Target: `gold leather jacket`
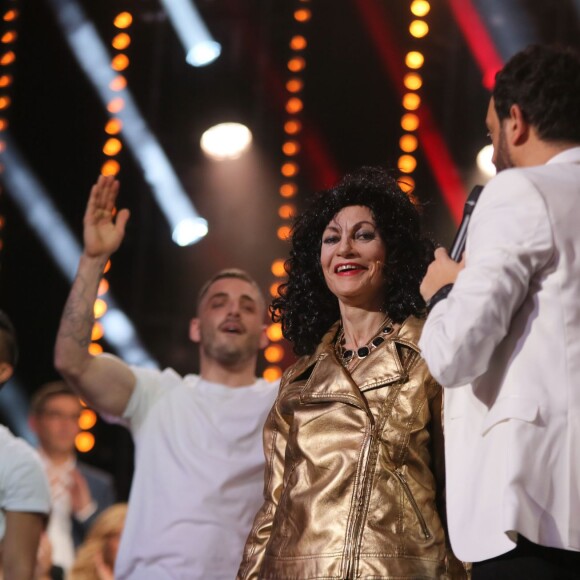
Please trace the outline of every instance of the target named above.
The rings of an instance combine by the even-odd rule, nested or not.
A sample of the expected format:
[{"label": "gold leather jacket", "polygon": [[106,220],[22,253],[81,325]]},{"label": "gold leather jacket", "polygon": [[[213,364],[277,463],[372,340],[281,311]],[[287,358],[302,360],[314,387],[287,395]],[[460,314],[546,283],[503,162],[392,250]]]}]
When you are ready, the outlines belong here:
[{"label": "gold leather jacket", "polygon": [[439,499],[435,473],[440,477],[444,471],[441,420],[441,388],[430,375],[417,346],[423,322],[410,316],[393,335],[361,361],[351,375],[336,359],[333,344],[339,323],[330,329],[313,355],[302,357],[284,373],[277,399],[264,428],[266,460],[265,501],[257,515],[245,548],[238,578],[285,579],[436,579],[465,578],[463,567],[449,551],[437,505]]}]

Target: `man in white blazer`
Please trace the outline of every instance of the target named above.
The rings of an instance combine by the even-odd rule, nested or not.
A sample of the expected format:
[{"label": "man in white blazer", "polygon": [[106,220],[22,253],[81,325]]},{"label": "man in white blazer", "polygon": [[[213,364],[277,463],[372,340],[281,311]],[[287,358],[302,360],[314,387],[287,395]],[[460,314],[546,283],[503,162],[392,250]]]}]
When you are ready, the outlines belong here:
[{"label": "man in white blazer", "polygon": [[485,186],[470,221],[464,262],[456,264],[439,248],[420,289],[430,310],[420,345],[431,372],[445,388],[445,418],[448,524],[453,551],[461,560],[474,562],[473,579],[580,579],[580,56],[570,50],[533,46],[514,56],[498,74],[486,121],[494,149],[494,163],[499,173]]}]

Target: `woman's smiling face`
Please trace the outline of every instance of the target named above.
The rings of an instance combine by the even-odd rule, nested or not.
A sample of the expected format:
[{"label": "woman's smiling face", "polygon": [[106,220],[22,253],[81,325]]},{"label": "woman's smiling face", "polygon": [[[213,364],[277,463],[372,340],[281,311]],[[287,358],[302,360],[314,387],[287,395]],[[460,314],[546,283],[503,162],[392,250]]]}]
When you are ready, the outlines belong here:
[{"label": "woman's smiling face", "polygon": [[337,213],[328,224],[323,232],[320,257],[321,264],[326,283],[331,292],[344,304],[353,305],[370,308],[381,308],[383,294],[384,280],[382,272],[386,257],[385,245],[378,231],[371,210],[365,206],[347,206]]}]

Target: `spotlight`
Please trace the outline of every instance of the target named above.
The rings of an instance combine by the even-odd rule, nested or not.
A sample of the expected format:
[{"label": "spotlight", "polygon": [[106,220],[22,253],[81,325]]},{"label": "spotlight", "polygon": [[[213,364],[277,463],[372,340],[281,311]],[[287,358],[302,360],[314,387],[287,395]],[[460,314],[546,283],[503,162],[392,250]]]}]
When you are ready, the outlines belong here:
[{"label": "spotlight", "polygon": [[208,65],[219,57],[221,53],[221,46],[217,41],[206,40],[195,43],[188,52],[186,58],[186,62],[191,65],[196,67],[200,67]]},{"label": "spotlight", "polygon": [[209,64],[219,57],[221,50],[221,45],[213,39],[194,3],[189,0],[160,0],[186,52],[186,63],[196,67],[201,67]]},{"label": "spotlight", "polygon": [[205,154],[210,158],[216,160],[237,159],[248,149],[252,141],[252,135],[249,129],[243,124],[227,122],[216,125],[204,132],[201,138],[200,145]]},{"label": "spotlight", "polygon": [[496,173],[496,169],[492,161],[493,153],[493,145],[490,144],[483,147],[478,154],[476,159],[477,165],[481,172],[490,177],[494,176]]},{"label": "spotlight", "polygon": [[186,218],[179,222],[174,229],[172,234],[172,238],[175,243],[182,247],[194,244],[202,238],[208,233],[208,222],[204,219],[199,217],[197,218]]}]

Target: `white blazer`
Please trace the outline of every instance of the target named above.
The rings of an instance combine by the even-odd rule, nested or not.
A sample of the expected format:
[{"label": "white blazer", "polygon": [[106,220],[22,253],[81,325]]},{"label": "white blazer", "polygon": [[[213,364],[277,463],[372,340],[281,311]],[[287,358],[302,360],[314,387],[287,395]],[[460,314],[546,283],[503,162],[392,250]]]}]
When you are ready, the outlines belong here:
[{"label": "white blazer", "polygon": [[505,170],[492,179],[484,189],[470,222],[466,250],[466,264],[448,298],[434,307],[423,330],[420,345],[431,372],[444,387],[448,520],[451,544],[456,555],[464,561],[482,561],[513,549],[517,532],[540,545],[580,551],[580,146],[554,156],[545,166]]}]

